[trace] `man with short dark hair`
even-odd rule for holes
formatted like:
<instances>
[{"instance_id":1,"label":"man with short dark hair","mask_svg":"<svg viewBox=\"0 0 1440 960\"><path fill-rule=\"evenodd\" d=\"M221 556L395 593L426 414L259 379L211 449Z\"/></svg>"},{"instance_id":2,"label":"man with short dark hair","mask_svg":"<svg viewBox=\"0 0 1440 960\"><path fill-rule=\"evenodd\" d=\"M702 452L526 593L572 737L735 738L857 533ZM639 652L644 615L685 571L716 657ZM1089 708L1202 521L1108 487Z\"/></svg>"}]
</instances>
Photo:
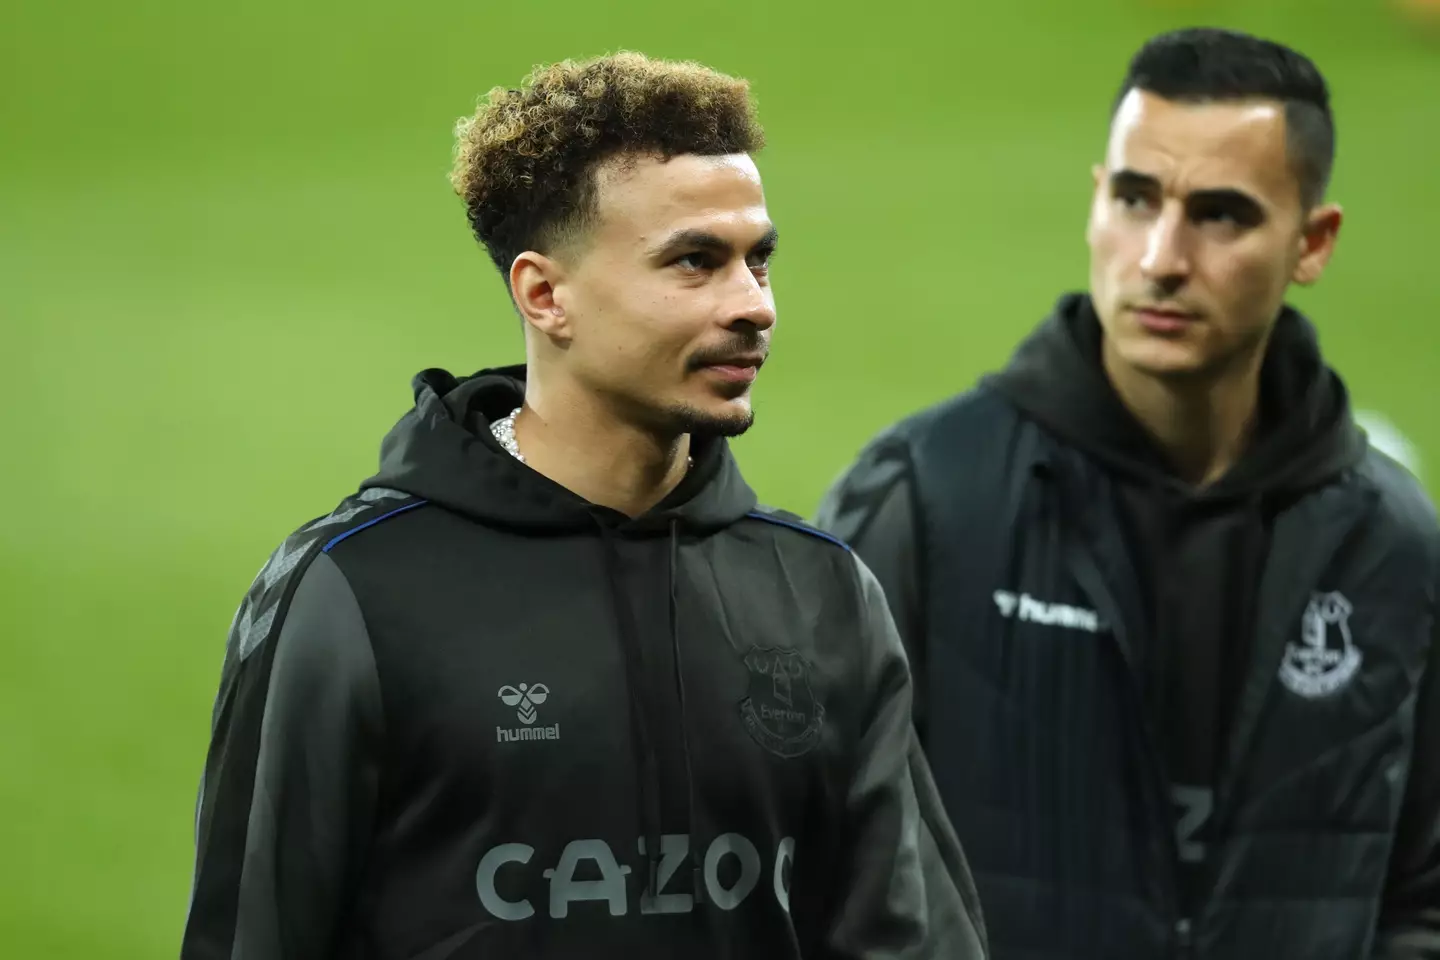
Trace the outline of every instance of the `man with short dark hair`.
<instances>
[{"instance_id":1,"label":"man with short dark hair","mask_svg":"<svg viewBox=\"0 0 1440 960\"><path fill-rule=\"evenodd\" d=\"M877 582L843 545L787 515L758 507L725 442L751 425L750 388L767 356L776 316L769 269L776 238L752 155L763 142L745 83L700 66L624 54L543 68L519 90L498 89L462 127L453 181L523 320L528 363L460 378L432 369L415 378L415 406L384 441L380 471L335 510L289 537L261 573L238 612L226 653L198 813L196 874L181 955L188 960L552 958L981 958L983 938L971 882L912 731L909 669Z\"/></svg>"},{"instance_id":2,"label":"man with short dark hair","mask_svg":"<svg viewBox=\"0 0 1440 960\"><path fill-rule=\"evenodd\" d=\"M1411 475L1367 444L1353 421L1343 382L1323 361L1314 327L1284 301L1288 287L1318 281L1334 247L1342 212L1324 199L1335 143L1326 82L1310 60L1283 46L1234 32L1196 28L1156 37L1135 55L1119 94L1089 216L1090 292L1065 296L999 375L880 434L825 500L819 524L851 542L885 585L917 676L917 724L943 797L975 872L996 958L1335 958L1440 956L1440 540L1434 510Z\"/></svg>"}]
</instances>

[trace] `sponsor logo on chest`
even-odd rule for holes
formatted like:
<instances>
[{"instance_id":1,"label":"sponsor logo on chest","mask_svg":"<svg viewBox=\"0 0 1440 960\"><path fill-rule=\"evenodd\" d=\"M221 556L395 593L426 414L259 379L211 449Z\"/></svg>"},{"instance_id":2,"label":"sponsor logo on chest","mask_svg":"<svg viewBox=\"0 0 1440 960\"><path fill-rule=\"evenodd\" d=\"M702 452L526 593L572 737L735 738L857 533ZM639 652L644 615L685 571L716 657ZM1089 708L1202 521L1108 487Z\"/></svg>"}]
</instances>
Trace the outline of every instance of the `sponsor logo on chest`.
<instances>
[{"instance_id":1,"label":"sponsor logo on chest","mask_svg":"<svg viewBox=\"0 0 1440 960\"><path fill-rule=\"evenodd\" d=\"M548 885L548 897L540 909L551 919L567 919L574 903L603 902L610 917L625 916L637 904L642 915L689 913L696 908L694 893L684 891L685 878L671 884L688 858L690 838L683 834L662 834L656 892L642 893L632 905L627 877L633 873L632 866L622 863L605 839L576 839L565 845L555 866L537 870ZM772 896L783 910L790 910L790 871L796 851L794 838L781 838L770 857L763 857L757 844L736 832L715 837L703 854L699 879L709 903L730 912L754 896ZM514 842L496 845L483 855L476 871L476 890L484 910L502 921L527 921L538 913L535 902L518 894L530 874L538 869L529 865L536 851L532 845ZM637 851L645 856L645 838L638 838Z\"/></svg>"}]
</instances>

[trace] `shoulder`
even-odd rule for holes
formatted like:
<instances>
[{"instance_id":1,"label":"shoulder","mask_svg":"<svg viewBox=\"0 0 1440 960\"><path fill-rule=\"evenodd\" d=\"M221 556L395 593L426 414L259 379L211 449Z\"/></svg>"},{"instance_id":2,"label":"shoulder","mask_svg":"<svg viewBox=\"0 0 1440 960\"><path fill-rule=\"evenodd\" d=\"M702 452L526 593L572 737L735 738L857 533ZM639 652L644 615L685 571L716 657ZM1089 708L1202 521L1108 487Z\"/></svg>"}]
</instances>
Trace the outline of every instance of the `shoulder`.
<instances>
[{"instance_id":1,"label":"shoulder","mask_svg":"<svg viewBox=\"0 0 1440 960\"><path fill-rule=\"evenodd\" d=\"M918 411L899 423L897 427L900 431L920 436L970 429L990 429L999 424L1020 424L1021 417L1018 409L986 380L982 380L979 385Z\"/></svg>"},{"instance_id":2,"label":"shoulder","mask_svg":"<svg viewBox=\"0 0 1440 960\"><path fill-rule=\"evenodd\" d=\"M824 528L854 539L858 548L866 550L865 532L878 522L886 530L922 526L931 510L992 501L1010 487L1017 459L1037 456L1038 431L1025 431L1028 422L1013 404L983 380L978 386L908 415L873 436L830 484L817 510L816 521Z\"/></svg>"},{"instance_id":3,"label":"shoulder","mask_svg":"<svg viewBox=\"0 0 1440 960\"><path fill-rule=\"evenodd\" d=\"M777 540L803 550L827 557L852 553L850 545L840 538L807 522L799 515L782 509L759 504L743 518L742 523L759 524L758 528Z\"/></svg>"},{"instance_id":4,"label":"shoulder","mask_svg":"<svg viewBox=\"0 0 1440 960\"><path fill-rule=\"evenodd\" d=\"M910 414L876 434L861 451L847 475L864 479L868 485L884 485L905 474L919 480L938 475L953 479L957 471L972 481L980 468L1004 466L1017 447L1016 436L1031 423L1006 397L982 381L978 386Z\"/></svg>"},{"instance_id":5,"label":"shoulder","mask_svg":"<svg viewBox=\"0 0 1440 960\"><path fill-rule=\"evenodd\" d=\"M982 380L979 386L909 415L874 435L827 490L818 517L824 527L843 526L836 518L849 512L878 510L900 485L913 489L914 509L923 511L935 498L948 502L983 502L1007 488L1020 461L1038 457L1041 435L1010 401Z\"/></svg>"},{"instance_id":6,"label":"shoulder","mask_svg":"<svg viewBox=\"0 0 1440 960\"><path fill-rule=\"evenodd\" d=\"M229 635L227 655L242 661L261 648L285 620L301 583L310 580L306 587L322 600L335 591L348 591L343 575L333 563L317 565L316 560L375 525L424 505L426 501L386 488L370 488L344 499L330 512L305 524L291 534L273 551L252 582L236 612Z\"/></svg>"},{"instance_id":7,"label":"shoulder","mask_svg":"<svg viewBox=\"0 0 1440 960\"><path fill-rule=\"evenodd\" d=\"M733 529L748 548L761 550L765 557L763 565L774 570L791 588L806 596L837 596L836 591L853 596L858 595L859 583L855 573L858 558L847 541L806 521L796 514L770 506L759 505L747 514Z\"/></svg>"},{"instance_id":8,"label":"shoulder","mask_svg":"<svg viewBox=\"0 0 1440 960\"><path fill-rule=\"evenodd\" d=\"M1382 509L1409 525L1430 530L1440 529L1436 508L1419 481L1408 469L1388 455L1371 446L1358 467L1359 472L1378 492Z\"/></svg>"},{"instance_id":9,"label":"shoulder","mask_svg":"<svg viewBox=\"0 0 1440 960\"><path fill-rule=\"evenodd\" d=\"M867 443L862 455L878 459L893 457L936 442L955 444L992 435L997 430L1018 426L1021 422L1019 411L999 393L983 382L980 385L909 414L879 432Z\"/></svg>"},{"instance_id":10,"label":"shoulder","mask_svg":"<svg viewBox=\"0 0 1440 960\"><path fill-rule=\"evenodd\" d=\"M1417 478L1401 464L1386 454L1371 447L1355 470L1368 487L1375 491L1376 501L1374 532L1393 540L1399 545L1413 545L1429 558L1436 575L1440 578L1440 523L1435 506Z\"/></svg>"},{"instance_id":11,"label":"shoulder","mask_svg":"<svg viewBox=\"0 0 1440 960\"><path fill-rule=\"evenodd\" d=\"M979 386L909 414L877 432L865 442L852 462L835 481L836 485L861 484L867 487L887 487L896 480L930 464L938 450L963 455L972 449L987 446L1008 435L1023 423L1018 410L1005 398L982 382Z\"/></svg>"},{"instance_id":12,"label":"shoulder","mask_svg":"<svg viewBox=\"0 0 1440 960\"><path fill-rule=\"evenodd\" d=\"M749 523L751 533L765 538L767 552L780 558L785 580L803 594L815 597L844 598L844 603L862 611L884 603L883 591L876 577L861 557L846 540L807 522L793 512L762 505L750 512L742 523Z\"/></svg>"},{"instance_id":13,"label":"shoulder","mask_svg":"<svg viewBox=\"0 0 1440 960\"><path fill-rule=\"evenodd\" d=\"M796 514L776 508L760 505L745 519L768 526L777 540L830 565L842 568L850 574L850 582L858 594L868 600L873 600L884 594L876 577L864 561L844 539L808 523Z\"/></svg>"}]
</instances>

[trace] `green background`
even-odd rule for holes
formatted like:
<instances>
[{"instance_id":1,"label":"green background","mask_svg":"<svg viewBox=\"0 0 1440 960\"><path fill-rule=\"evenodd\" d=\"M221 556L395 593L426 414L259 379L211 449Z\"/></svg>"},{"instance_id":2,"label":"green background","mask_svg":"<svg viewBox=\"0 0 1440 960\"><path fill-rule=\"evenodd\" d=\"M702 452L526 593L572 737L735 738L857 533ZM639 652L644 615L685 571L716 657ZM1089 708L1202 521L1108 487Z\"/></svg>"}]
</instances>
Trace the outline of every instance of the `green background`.
<instances>
[{"instance_id":1,"label":"green background","mask_svg":"<svg viewBox=\"0 0 1440 960\"><path fill-rule=\"evenodd\" d=\"M744 468L764 499L806 514L866 438L893 419L963 388L1000 362L1061 290L1084 283L1089 167L1102 149L1108 103L1130 52L1151 31L1212 21L1271 33L1315 55L1334 84L1341 146L1334 192L1349 212L1338 256L1323 284L1299 297L1361 405L1386 412L1440 466L1440 290L1435 273L1440 195L1440 44L1400 22L1381 0L1162 3L1017 0L987 3L414 3L41 3L23 0L0 11L0 407L4 413L0 570L0 953L21 958L148 958L175 954L188 896L193 806L226 629L249 580L282 536L330 507L374 468L379 438L409 403L409 376L431 364L462 372L521 358L521 342L499 279L472 243L446 181L453 123L488 86L515 83L534 63L625 48L699 60L751 78L772 144L760 158L772 214L786 236L774 275L781 321L757 399L759 426L737 444Z\"/></svg>"}]
</instances>

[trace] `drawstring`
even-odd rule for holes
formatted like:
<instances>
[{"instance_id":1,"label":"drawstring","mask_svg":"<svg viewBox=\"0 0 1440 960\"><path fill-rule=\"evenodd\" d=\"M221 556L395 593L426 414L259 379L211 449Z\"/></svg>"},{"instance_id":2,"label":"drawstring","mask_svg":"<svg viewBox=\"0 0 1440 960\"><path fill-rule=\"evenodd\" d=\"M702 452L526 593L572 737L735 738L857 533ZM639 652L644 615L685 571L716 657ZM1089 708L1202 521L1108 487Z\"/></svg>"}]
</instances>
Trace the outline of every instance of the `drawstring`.
<instances>
[{"instance_id":1,"label":"drawstring","mask_svg":"<svg viewBox=\"0 0 1440 960\"><path fill-rule=\"evenodd\" d=\"M660 778L658 756L647 724L653 716L643 669L638 629L621 578L618 557L611 528L597 516L604 553L604 564L626 662L626 676L630 694L632 736L636 750L640 821L644 839L646 863L645 894L653 898L659 894L659 867L661 860ZM706 900L700 840L697 827L695 782L689 737L685 684L679 633L678 577L679 561L679 519L671 518L669 525L669 628L673 657L686 788L686 809L693 896L696 905Z\"/></svg>"},{"instance_id":2,"label":"drawstring","mask_svg":"<svg viewBox=\"0 0 1440 960\"><path fill-rule=\"evenodd\" d=\"M703 867L696 821L695 787L688 732L685 689L679 633L678 584L679 549L679 520L672 517L669 526L670 540L669 584L669 621L678 699L681 740L686 780L687 825L689 836L689 854L691 858L693 897L697 905L705 900Z\"/></svg>"},{"instance_id":3,"label":"drawstring","mask_svg":"<svg viewBox=\"0 0 1440 960\"><path fill-rule=\"evenodd\" d=\"M658 760L647 725L651 712L647 707L646 684L643 676L636 624L620 578L618 558L609 526L597 516L604 553L604 563L626 663L626 677L630 695L632 736L637 756L637 773L641 828L643 832L647 864L645 893L652 898L658 894L658 877L661 854Z\"/></svg>"},{"instance_id":4,"label":"drawstring","mask_svg":"<svg viewBox=\"0 0 1440 960\"><path fill-rule=\"evenodd\" d=\"M1003 619L1002 629L1008 632L1014 630L1018 621L1018 612L1015 607L1024 591L1022 576L1027 545L1023 533L1013 532L1006 541L1003 579L993 597L996 615ZM1039 523L1046 500L1045 484L1052 478L1048 463L1038 462L1032 464L1018 490L1014 491L1011 511L1008 515L1013 518L1009 528L1012 531L1033 531L1045 528ZM1000 645L996 667L1001 678L1007 683L1016 667L1016 644L1005 643Z\"/></svg>"},{"instance_id":5,"label":"drawstring","mask_svg":"<svg viewBox=\"0 0 1440 960\"><path fill-rule=\"evenodd\" d=\"M1044 516L1048 501L1048 493L1053 474L1050 464L1043 460L1031 464L1025 480L1018 493L1010 529L1016 531L1037 530L1044 529ZM1019 593L1022 589L1021 576L1024 566L1024 546L1021 535L1013 535L1010 539L1006 567L1006 588Z\"/></svg>"},{"instance_id":6,"label":"drawstring","mask_svg":"<svg viewBox=\"0 0 1440 960\"><path fill-rule=\"evenodd\" d=\"M1008 514L1011 519L1009 529L1013 531L1031 531L1045 528L1042 522L1046 499L1043 487L1052 477L1049 463L1037 462L1031 465L1021 485L1013 493L1012 506ZM1022 577L1026 545L1023 541L1023 534L1014 533L1006 539L1005 558L1002 567L1004 574L999 588L1018 597L1023 590ZM1001 609L1000 614L1008 619L1013 612Z\"/></svg>"}]
</instances>

